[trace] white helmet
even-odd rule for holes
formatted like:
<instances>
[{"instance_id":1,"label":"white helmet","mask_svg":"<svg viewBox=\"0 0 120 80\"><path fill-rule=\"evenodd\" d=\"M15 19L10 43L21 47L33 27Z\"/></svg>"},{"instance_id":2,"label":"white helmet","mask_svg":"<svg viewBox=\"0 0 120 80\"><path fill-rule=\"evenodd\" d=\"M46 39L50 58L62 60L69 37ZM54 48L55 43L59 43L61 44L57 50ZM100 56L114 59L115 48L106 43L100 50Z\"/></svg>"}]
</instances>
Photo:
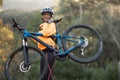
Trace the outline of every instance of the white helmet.
<instances>
[{"instance_id":1,"label":"white helmet","mask_svg":"<svg viewBox=\"0 0 120 80\"><path fill-rule=\"evenodd\" d=\"M47 12L51 14L52 16L54 13L54 12L52 8L46 7L44 8L42 8L41 13L43 16L43 13Z\"/></svg>"}]
</instances>

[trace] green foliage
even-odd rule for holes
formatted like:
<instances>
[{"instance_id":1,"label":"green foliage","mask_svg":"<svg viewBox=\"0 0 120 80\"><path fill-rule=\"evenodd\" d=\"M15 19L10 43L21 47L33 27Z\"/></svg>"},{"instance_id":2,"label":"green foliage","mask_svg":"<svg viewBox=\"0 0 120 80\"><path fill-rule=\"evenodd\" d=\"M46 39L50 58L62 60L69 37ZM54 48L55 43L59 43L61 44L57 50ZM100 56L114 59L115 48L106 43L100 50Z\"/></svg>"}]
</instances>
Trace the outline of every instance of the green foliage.
<instances>
[{"instance_id":1,"label":"green foliage","mask_svg":"<svg viewBox=\"0 0 120 80\"><path fill-rule=\"evenodd\" d=\"M0 18L0 79L5 80L5 79L4 75L5 77L4 72L4 62L6 61L6 57L8 57L9 53L10 53L14 46L13 44L15 43L14 38L14 34L10 28L8 24L3 24L2 20Z\"/></svg>"},{"instance_id":2,"label":"green foliage","mask_svg":"<svg viewBox=\"0 0 120 80\"><path fill-rule=\"evenodd\" d=\"M5 26L2 21L1 19L0 21L0 45L1 43L0 48L0 54L3 55L8 55L9 53L7 52L10 52L12 48L12 44L15 42L14 39L14 34L7 23ZM5 54L6 53L8 54Z\"/></svg>"},{"instance_id":3,"label":"green foliage","mask_svg":"<svg viewBox=\"0 0 120 80\"><path fill-rule=\"evenodd\" d=\"M83 65L85 64L79 64L74 62L70 60L68 60L62 63L58 62L57 62L55 66L55 76L57 80L118 80L117 69L117 65L116 63L110 64L112 63L107 63L104 68L98 67L93 66L89 64ZM112 65L114 64L115 66ZM95 64L94 62L93 64Z\"/></svg>"},{"instance_id":4,"label":"green foliage","mask_svg":"<svg viewBox=\"0 0 120 80\"><path fill-rule=\"evenodd\" d=\"M32 30L33 31L37 31L35 32L39 31L39 26L42 22L42 21L41 17L40 12L36 11L35 14L35 16L31 16L31 20L27 23L27 29L31 31Z\"/></svg>"}]
</instances>

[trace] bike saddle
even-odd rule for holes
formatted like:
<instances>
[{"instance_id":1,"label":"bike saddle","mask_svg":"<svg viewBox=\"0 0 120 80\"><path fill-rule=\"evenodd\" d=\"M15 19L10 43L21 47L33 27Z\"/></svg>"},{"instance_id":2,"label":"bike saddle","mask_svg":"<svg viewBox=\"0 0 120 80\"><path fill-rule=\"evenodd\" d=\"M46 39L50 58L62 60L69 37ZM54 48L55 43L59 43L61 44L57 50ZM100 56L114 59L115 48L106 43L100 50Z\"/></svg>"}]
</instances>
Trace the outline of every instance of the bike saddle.
<instances>
[{"instance_id":1,"label":"bike saddle","mask_svg":"<svg viewBox=\"0 0 120 80\"><path fill-rule=\"evenodd\" d=\"M63 18L59 18L61 19L51 20L46 21L49 23L54 22L55 24L59 23L62 19Z\"/></svg>"},{"instance_id":2,"label":"bike saddle","mask_svg":"<svg viewBox=\"0 0 120 80\"><path fill-rule=\"evenodd\" d=\"M59 19L57 19L52 22L58 23L63 19L61 18Z\"/></svg>"}]
</instances>

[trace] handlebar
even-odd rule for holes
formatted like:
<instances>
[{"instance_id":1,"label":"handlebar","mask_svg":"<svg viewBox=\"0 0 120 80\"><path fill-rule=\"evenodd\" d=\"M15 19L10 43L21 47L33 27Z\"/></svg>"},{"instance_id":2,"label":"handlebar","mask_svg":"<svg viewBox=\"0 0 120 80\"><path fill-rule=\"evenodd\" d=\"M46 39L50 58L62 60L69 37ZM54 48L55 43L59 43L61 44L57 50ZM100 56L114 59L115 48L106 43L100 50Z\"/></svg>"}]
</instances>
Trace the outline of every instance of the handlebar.
<instances>
[{"instance_id":1,"label":"handlebar","mask_svg":"<svg viewBox=\"0 0 120 80\"><path fill-rule=\"evenodd\" d=\"M25 28L18 25L17 21L13 18L12 19L13 23L14 22L13 26L14 28L18 28L19 31L21 31L25 29Z\"/></svg>"},{"instance_id":2,"label":"handlebar","mask_svg":"<svg viewBox=\"0 0 120 80\"><path fill-rule=\"evenodd\" d=\"M19 25L15 19L13 17L12 20L14 22L13 26L14 28L18 28L19 31L22 31L26 28L19 26ZM61 18L59 19L53 20L49 20L48 23L55 22L53 23L57 23L61 21L63 19Z\"/></svg>"}]
</instances>

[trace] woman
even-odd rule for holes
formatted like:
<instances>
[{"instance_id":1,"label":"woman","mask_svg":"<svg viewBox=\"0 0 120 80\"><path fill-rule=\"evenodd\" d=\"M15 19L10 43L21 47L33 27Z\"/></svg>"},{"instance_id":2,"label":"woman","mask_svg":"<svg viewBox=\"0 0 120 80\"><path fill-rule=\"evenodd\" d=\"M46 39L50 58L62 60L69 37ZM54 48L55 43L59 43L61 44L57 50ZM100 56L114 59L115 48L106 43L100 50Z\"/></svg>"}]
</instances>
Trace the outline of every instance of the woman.
<instances>
[{"instance_id":1,"label":"woman","mask_svg":"<svg viewBox=\"0 0 120 80\"><path fill-rule=\"evenodd\" d=\"M41 12L43 23L39 25L41 26L39 26L40 28L39 34L40 33L44 34L42 35L44 36L39 36L38 38L54 48L55 48L55 44L54 40L49 36L51 36L55 34L56 34L56 27L54 22L50 22L51 18L52 19L54 13L52 9L52 8L45 7L47 8L43 8L41 11ZM38 48L42 50L45 54L48 61L48 69L49 69L47 73L46 78L43 80L54 80L53 71L53 70L55 59L53 52L54 53L53 51L48 49L43 45L39 43L38 44ZM41 63L41 74L44 68L44 64L43 66L44 63L44 60L42 58Z\"/></svg>"}]
</instances>

